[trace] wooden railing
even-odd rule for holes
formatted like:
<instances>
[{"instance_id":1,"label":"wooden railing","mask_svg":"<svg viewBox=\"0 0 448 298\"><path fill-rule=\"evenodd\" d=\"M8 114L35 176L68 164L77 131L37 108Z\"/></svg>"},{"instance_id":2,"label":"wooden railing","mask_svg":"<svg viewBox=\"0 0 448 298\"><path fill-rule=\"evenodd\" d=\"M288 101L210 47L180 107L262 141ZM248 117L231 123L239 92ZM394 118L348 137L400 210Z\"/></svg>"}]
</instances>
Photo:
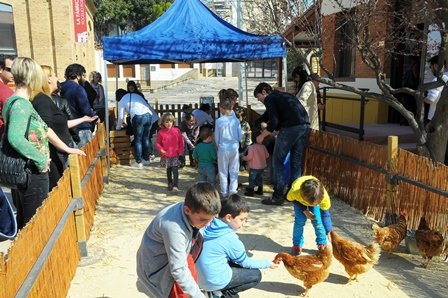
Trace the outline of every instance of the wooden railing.
<instances>
[{"instance_id":1,"label":"wooden railing","mask_svg":"<svg viewBox=\"0 0 448 298\"><path fill-rule=\"evenodd\" d=\"M104 179L107 179L107 165L105 155L105 143L106 137L104 125L99 123L97 132L94 137L83 149L87 155L86 157L70 156L70 167L66 170L55 188L50 192L48 197L27 225L21 229L9 248L7 254L0 253L0 297L4 298L15 297L65 297L67 293L81 256L87 255L86 241L89 237L97 201L104 187Z\"/></svg>"}]
</instances>

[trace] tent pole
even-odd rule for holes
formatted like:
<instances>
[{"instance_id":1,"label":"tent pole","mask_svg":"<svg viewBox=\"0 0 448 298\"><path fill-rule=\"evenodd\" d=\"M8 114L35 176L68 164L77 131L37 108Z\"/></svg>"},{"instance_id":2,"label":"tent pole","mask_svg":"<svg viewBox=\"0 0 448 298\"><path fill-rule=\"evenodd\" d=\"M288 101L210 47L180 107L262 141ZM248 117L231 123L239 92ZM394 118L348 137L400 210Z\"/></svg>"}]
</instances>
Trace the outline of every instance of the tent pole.
<instances>
[{"instance_id":1,"label":"tent pole","mask_svg":"<svg viewBox=\"0 0 448 298\"><path fill-rule=\"evenodd\" d=\"M247 62L244 62L244 67L245 77L245 81L246 97L246 108L249 107L248 92L248 88L247 71Z\"/></svg>"},{"instance_id":2,"label":"tent pole","mask_svg":"<svg viewBox=\"0 0 448 298\"><path fill-rule=\"evenodd\" d=\"M287 91L288 86L287 69L287 58L285 57L282 58L283 68L283 73L284 79L283 77L284 85L284 89L286 93Z\"/></svg>"},{"instance_id":3,"label":"tent pole","mask_svg":"<svg viewBox=\"0 0 448 298\"><path fill-rule=\"evenodd\" d=\"M106 82L104 87L105 91L105 118L106 140L106 150L107 172L107 179L106 183L109 183L110 171L110 156L109 152L110 144L110 132L109 125L110 127L109 118L109 105L108 100L109 102L108 91L108 79L107 64L103 56L104 75L105 79L104 82Z\"/></svg>"},{"instance_id":4,"label":"tent pole","mask_svg":"<svg viewBox=\"0 0 448 298\"><path fill-rule=\"evenodd\" d=\"M118 90L118 85L119 69L119 65L117 64L115 64L115 80L116 78L115 85L115 90ZM118 112L118 103L116 100L115 105L115 107Z\"/></svg>"},{"instance_id":5,"label":"tent pole","mask_svg":"<svg viewBox=\"0 0 448 298\"><path fill-rule=\"evenodd\" d=\"M240 97L243 97L243 70L244 64L245 63L241 62L239 64L238 82L238 88Z\"/></svg>"}]
</instances>

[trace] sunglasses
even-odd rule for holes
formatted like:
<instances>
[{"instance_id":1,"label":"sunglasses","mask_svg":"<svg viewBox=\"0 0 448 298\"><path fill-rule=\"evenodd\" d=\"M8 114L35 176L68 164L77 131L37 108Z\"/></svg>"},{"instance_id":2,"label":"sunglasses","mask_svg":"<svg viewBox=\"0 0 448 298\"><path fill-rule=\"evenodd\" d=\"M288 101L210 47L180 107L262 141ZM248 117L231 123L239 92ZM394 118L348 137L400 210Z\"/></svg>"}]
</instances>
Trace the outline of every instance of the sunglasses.
<instances>
[{"instance_id":1,"label":"sunglasses","mask_svg":"<svg viewBox=\"0 0 448 298\"><path fill-rule=\"evenodd\" d=\"M5 67L4 70L8 72L11 72L11 68L7 67Z\"/></svg>"}]
</instances>

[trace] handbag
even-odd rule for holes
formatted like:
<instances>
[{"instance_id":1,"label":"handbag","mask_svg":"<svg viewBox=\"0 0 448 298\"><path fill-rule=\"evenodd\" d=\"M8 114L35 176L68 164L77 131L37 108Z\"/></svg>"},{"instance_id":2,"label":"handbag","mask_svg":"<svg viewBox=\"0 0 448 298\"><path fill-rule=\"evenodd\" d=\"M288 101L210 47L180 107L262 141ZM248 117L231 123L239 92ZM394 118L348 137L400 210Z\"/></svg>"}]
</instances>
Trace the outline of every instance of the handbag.
<instances>
[{"instance_id":1,"label":"handbag","mask_svg":"<svg viewBox=\"0 0 448 298\"><path fill-rule=\"evenodd\" d=\"M29 184L31 171L30 166L30 160L26 158L17 152L10 144L7 136L9 128L7 124L8 123L11 110L11 108L18 98L13 100L11 104L7 113L7 120L4 125L5 125L5 131L1 141L0 142L0 186L8 187L12 189L19 188L27 188L28 184ZM27 137L30 123L31 116L28 121L25 137Z\"/></svg>"},{"instance_id":2,"label":"handbag","mask_svg":"<svg viewBox=\"0 0 448 298\"><path fill-rule=\"evenodd\" d=\"M132 125L132 120L130 114L132 102L132 93L130 93L130 100L129 109L129 113L126 118L127 125L126 128L126 135L131 136L134 134L133 128Z\"/></svg>"},{"instance_id":3,"label":"handbag","mask_svg":"<svg viewBox=\"0 0 448 298\"><path fill-rule=\"evenodd\" d=\"M17 234L17 223L15 215L12 207L6 196L0 187L0 242L8 240L12 240Z\"/></svg>"}]
</instances>

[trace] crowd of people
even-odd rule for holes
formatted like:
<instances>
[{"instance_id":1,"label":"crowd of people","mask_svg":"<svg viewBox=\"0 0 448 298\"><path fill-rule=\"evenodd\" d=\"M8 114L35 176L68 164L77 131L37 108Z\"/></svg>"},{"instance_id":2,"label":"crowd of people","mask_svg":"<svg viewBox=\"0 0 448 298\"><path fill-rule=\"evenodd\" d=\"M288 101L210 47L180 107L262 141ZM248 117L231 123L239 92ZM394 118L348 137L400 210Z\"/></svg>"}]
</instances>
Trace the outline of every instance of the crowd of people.
<instances>
[{"instance_id":1,"label":"crowd of people","mask_svg":"<svg viewBox=\"0 0 448 298\"><path fill-rule=\"evenodd\" d=\"M316 235L317 248L327 245L327 235L333 230L330 212L330 197L317 177L302 175L302 162L309 131L319 129L318 111L320 104L316 87L305 69L296 68L292 74L296 84L295 95L275 90L267 83L259 83L252 94L266 107L266 111L254 125L249 123L246 110L238 106L238 93L232 89L221 89L218 94L219 117L214 118L209 104L204 103L194 111L189 104L182 107L181 123L177 123L174 114L167 112L161 115L151 106L134 81L128 81L127 90L117 89L118 113L115 129L131 128L135 161L131 166L143 169L156 157L151 140L156 133L155 147L160 158L160 167L166 169L167 191L179 191L179 169L186 166L188 157L190 166L197 169L197 183L188 189L184 201L167 207L158 213L145 232L137 256L138 290L152 297L181 297L180 292L192 297L237 297L240 292L256 286L261 280L260 269L269 268L275 269L278 265L268 260L257 260L250 258L235 232L244 226L250 211L247 201L237 193L239 171L248 169L250 182L244 192L245 196L264 195L264 169L269 168L269 179L274 191L271 197L262 199L261 204L279 206L287 200L294 203L294 223L291 252L294 256L301 254L304 241L303 229L307 219L311 219ZM17 209L18 229L23 228L68 167L68 154L86 155L81 149L93 136L92 122L104 119L105 96L100 73L93 71L87 82L85 68L79 64L70 64L65 71L65 82L60 84L52 68L25 57L0 56L0 137L5 137L16 151L31 161L30 184L12 189L13 202ZM12 82L16 85L14 92L6 85ZM428 103L434 97L429 92Z\"/></svg>"},{"instance_id":2,"label":"crowd of people","mask_svg":"<svg viewBox=\"0 0 448 298\"><path fill-rule=\"evenodd\" d=\"M11 190L12 201L17 211L16 217L18 229L23 228L36 212L48 195L49 191L56 186L64 171L68 166L68 154L86 155L81 148L92 139L92 124L98 120L98 116L94 109L99 107L104 100L104 92L100 95L95 94L95 105L91 104L86 91L91 84L85 80L86 72L85 68L79 64L70 64L65 71L65 82L60 84L52 68L47 65L40 65L32 58L0 55L0 138L6 138L13 149L20 155L29 161L29 177L27 185L16 185ZM15 85L14 92L7 84Z\"/></svg>"},{"instance_id":3,"label":"crowd of people","mask_svg":"<svg viewBox=\"0 0 448 298\"><path fill-rule=\"evenodd\" d=\"M187 155L191 166L197 168L197 183L188 189L184 201L163 209L150 224L144 234L137 256L138 290L152 297L181 297L179 292L191 297L237 297L240 292L256 286L261 280L260 269L269 268L276 269L277 265L268 260L257 260L250 258L235 232L243 226L249 216L249 206L245 199L238 194L238 175L240 170L249 170L249 184L244 193L245 196L263 195L263 174L266 167L272 168L270 179L275 188L272 197L261 200L262 205L282 205L286 199L293 202L295 217L291 253L297 255L301 253L303 245L303 228L307 219L311 219L316 233L316 246L321 247L327 245L327 235L332 229L329 197L321 182L314 176L302 176L302 160L307 139L310 129L319 129L317 92L313 82L304 70L295 70L293 74L298 86L296 95L275 91L268 83L261 83L254 89L254 96L265 105L266 111L253 126L249 123L244 109L238 108L238 93L232 89L219 90L219 115L216 120L211 116L210 105L204 103L195 111L188 104L182 107L181 123L176 128L174 114L167 112L161 116L155 144L160 156L160 166L166 169L168 191L179 191L179 167L185 166Z\"/></svg>"}]
</instances>

